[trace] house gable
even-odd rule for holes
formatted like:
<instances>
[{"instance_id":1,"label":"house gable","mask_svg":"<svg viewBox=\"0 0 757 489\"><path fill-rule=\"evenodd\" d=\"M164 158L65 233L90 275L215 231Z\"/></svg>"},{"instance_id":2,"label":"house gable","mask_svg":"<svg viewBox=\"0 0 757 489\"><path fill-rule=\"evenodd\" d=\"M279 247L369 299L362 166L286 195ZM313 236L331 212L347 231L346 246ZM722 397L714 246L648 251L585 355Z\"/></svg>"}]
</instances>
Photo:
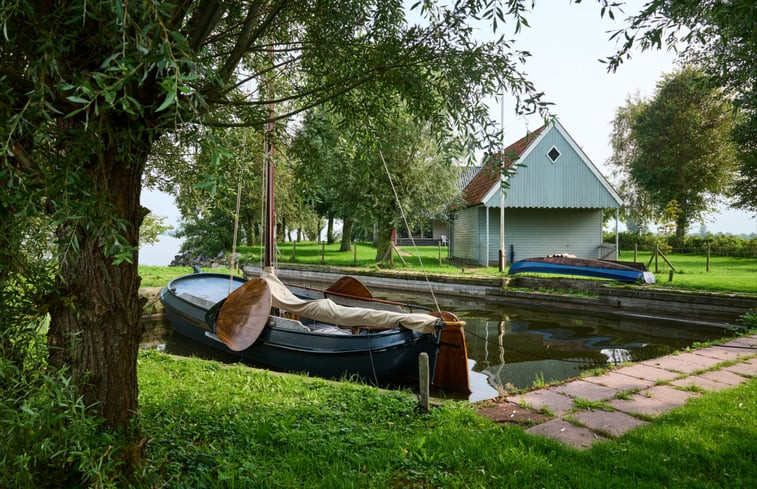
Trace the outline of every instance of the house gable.
<instances>
[{"instance_id":1,"label":"house gable","mask_svg":"<svg viewBox=\"0 0 757 489\"><path fill-rule=\"evenodd\" d=\"M515 173L510 179L510 188L506 190L505 208L616 208L622 206L622 200L606 179L565 130L558 121L554 121L537 135L522 152ZM479 201L487 207L499 207L500 195L498 179L489 179L486 192L478 191Z\"/></svg>"},{"instance_id":2,"label":"house gable","mask_svg":"<svg viewBox=\"0 0 757 489\"><path fill-rule=\"evenodd\" d=\"M472 177L463 190L463 197L468 205L476 205L482 203L493 187L498 186L500 178L501 160L499 156L494 156ZM510 168L515 160L522 158L523 154L538 137L545 127L544 126L529 134L508 146L504 151L507 167Z\"/></svg>"}]
</instances>

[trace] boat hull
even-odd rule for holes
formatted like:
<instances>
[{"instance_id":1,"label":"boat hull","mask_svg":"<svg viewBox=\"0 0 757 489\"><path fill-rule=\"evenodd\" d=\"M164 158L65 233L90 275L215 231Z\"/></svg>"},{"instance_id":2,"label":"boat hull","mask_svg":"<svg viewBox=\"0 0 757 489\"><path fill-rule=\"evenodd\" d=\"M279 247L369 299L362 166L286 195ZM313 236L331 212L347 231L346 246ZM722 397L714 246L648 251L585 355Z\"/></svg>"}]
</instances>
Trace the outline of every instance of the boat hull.
<instances>
[{"instance_id":1,"label":"boat hull","mask_svg":"<svg viewBox=\"0 0 757 489\"><path fill-rule=\"evenodd\" d=\"M510 274L527 272L534 273L542 273L583 276L615 280L627 283L655 283L655 276L650 272L598 260L577 259L573 262L561 256L556 262L551 262L546 259L528 259L513 263L508 270Z\"/></svg>"},{"instance_id":2,"label":"boat hull","mask_svg":"<svg viewBox=\"0 0 757 489\"><path fill-rule=\"evenodd\" d=\"M222 351L259 366L281 371L300 372L324 378L357 378L380 385L401 385L417 380L418 356L422 351L428 354L433 375L439 348L439 334L420 333L402 327L384 331L364 331L358 334L326 333L289 328L285 321L272 316L257 341L247 349L240 351L232 351L215 336L205 321L205 314L213 304L227 295L230 282L228 275L203 273L184 276L173 281L160 292L167 317L176 332L202 344ZM208 302L187 301L183 296L189 290L196 294L199 290ZM232 290L244 283L244 279L237 277L231 284ZM277 321L284 323L278 326Z\"/></svg>"}]
</instances>

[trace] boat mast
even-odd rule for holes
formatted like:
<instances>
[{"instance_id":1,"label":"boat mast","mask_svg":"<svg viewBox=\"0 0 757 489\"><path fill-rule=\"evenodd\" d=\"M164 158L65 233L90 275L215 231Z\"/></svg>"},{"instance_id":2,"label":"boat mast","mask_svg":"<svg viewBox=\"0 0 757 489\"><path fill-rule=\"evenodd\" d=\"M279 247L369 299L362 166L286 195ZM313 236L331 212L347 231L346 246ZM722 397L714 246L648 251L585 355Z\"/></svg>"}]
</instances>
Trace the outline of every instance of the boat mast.
<instances>
[{"instance_id":1,"label":"boat mast","mask_svg":"<svg viewBox=\"0 0 757 489\"><path fill-rule=\"evenodd\" d=\"M263 262L264 270L269 273L274 273L273 266L273 259L275 247L275 213L274 190L274 124L275 110L273 100L273 80L269 80L269 85L268 96L270 101L268 104L268 114L265 131L266 187L266 207L264 229L264 256ZM273 66L273 49L271 46L270 53L271 61Z\"/></svg>"},{"instance_id":2,"label":"boat mast","mask_svg":"<svg viewBox=\"0 0 757 489\"><path fill-rule=\"evenodd\" d=\"M498 262L500 274L505 271L506 261L505 236L505 191L506 185L505 181L506 175L505 137L504 120L504 106L505 90L503 84L501 103L501 118L502 142L501 159L500 182L500 240Z\"/></svg>"}]
</instances>

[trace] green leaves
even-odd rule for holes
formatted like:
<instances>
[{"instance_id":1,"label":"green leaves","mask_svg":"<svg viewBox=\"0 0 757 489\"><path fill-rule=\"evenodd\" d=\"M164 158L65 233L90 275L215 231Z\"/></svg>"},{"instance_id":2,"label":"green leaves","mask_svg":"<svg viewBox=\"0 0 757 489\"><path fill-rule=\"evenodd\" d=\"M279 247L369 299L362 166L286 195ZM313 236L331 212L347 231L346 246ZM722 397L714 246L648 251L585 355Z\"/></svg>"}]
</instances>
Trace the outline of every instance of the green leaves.
<instances>
[{"instance_id":1,"label":"green leaves","mask_svg":"<svg viewBox=\"0 0 757 489\"><path fill-rule=\"evenodd\" d=\"M657 92L651 101L629 101L625 108L621 108L615 121L615 131L613 135L614 161L628 176L637 197L633 202L639 208L638 215L642 214L644 205L651 206L665 223L674 222L677 236L682 237L688 226L714 203L713 197L726 193L734 177L735 159L734 148L729 136L733 123L732 110L720 91L711 87L701 72L688 68L666 77L659 83ZM675 203L676 213L664 212Z\"/></svg>"}]
</instances>

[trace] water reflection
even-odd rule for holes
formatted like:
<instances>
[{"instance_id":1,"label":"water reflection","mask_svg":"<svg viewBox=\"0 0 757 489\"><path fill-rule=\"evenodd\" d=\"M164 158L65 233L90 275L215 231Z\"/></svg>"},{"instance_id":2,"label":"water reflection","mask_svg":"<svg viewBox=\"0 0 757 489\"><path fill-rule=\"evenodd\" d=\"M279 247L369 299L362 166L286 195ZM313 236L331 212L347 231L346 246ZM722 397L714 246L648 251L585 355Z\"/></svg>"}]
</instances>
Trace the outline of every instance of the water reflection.
<instances>
[{"instance_id":1,"label":"water reflection","mask_svg":"<svg viewBox=\"0 0 757 489\"><path fill-rule=\"evenodd\" d=\"M507 308L507 311L478 309L458 312L466 321L466 337L469 356L475 362L471 371L483 374L494 391L501 392L530 387L535 383L551 382L579 376L585 370L658 357L689 346L694 342L718 338L726 334L723 330L712 328L700 328L647 320L621 320L598 316L577 315L573 313ZM492 397L490 392L473 391L471 401Z\"/></svg>"}]
</instances>

